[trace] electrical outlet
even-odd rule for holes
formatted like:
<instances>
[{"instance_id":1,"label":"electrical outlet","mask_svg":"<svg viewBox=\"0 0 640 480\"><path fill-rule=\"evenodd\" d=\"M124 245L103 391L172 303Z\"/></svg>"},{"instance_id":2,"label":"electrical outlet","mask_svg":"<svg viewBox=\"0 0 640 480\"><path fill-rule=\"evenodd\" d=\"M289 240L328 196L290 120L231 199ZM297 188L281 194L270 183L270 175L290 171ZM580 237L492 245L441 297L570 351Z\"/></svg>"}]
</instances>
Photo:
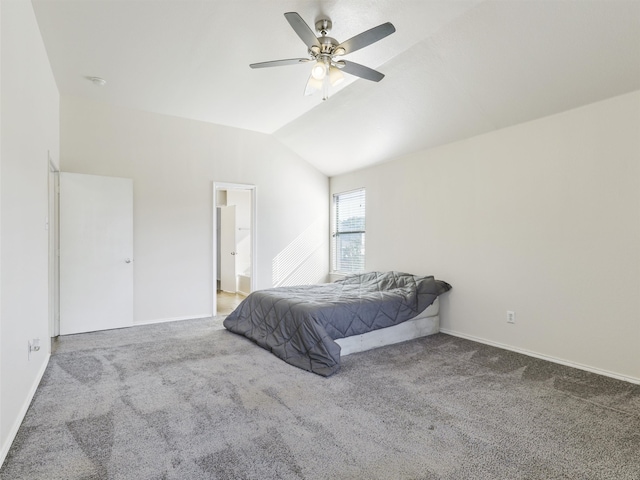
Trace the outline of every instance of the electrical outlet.
<instances>
[{"instance_id":1,"label":"electrical outlet","mask_svg":"<svg viewBox=\"0 0 640 480\"><path fill-rule=\"evenodd\" d=\"M507 311L507 323L514 324L515 324L515 312L513 311Z\"/></svg>"}]
</instances>

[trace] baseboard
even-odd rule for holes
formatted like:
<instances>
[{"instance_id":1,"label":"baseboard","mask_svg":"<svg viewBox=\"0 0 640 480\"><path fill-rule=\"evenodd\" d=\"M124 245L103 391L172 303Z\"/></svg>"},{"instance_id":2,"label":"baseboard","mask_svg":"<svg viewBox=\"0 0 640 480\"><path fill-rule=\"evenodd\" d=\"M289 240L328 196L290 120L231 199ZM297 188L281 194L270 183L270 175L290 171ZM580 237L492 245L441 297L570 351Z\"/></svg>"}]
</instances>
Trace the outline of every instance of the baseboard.
<instances>
[{"instance_id":1,"label":"baseboard","mask_svg":"<svg viewBox=\"0 0 640 480\"><path fill-rule=\"evenodd\" d=\"M50 358L50 354L48 353L45 360L28 394L27 398L22 407L10 431L6 441L2 446L0 453L0 466L3 464L6 457L22 423L44 374L48 365Z\"/></svg>"},{"instance_id":2,"label":"baseboard","mask_svg":"<svg viewBox=\"0 0 640 480\"><path fill-rule=\"evenodd\" d=\"M134 322L132 326L138 326L155 324L162 323L178 321L198 319L206 318L210 318L212 317L210 313L204 314L199 314L188 316L174 317L157 319L149 320L138 322Z\"/></svg>"},{"instance_id":3,"label":"baseboard","mask_svg":"<svg viewBox=\"0 0 640 480\"><path fill-rule=\"evenodd\" d=\"M484 344L507 350L559 364L601 375L631 383L640 385L640 379L600 369L574 362L565 360L550 356L507 345L471 335L464 334L453 330L440 328L440 332L457 337L463 338Z\"/></svg>"}]
</instances>

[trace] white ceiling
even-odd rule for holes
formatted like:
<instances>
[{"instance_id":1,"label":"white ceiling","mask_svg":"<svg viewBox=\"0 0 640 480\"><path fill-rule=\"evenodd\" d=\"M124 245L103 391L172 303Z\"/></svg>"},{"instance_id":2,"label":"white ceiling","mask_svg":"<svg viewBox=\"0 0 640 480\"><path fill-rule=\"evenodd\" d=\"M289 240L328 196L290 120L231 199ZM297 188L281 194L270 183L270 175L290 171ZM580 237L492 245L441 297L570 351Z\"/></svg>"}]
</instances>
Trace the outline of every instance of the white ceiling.
<instances>
[{"instance_id":1,"label":"white ceiling","mask_svg":"<svg viewBox=\"0 0 640 480\"><path fill-rule=\"evenodd\" d=\"M60 93L121 106L220 124L271 134L330 177L399 156L476 135L640 89L640 1L636 0L428 0L199 0L32 0ZM296 10L310 26L322 15L334 21L331 36L341 41L387 21L394 23L396 33L345 58L379 70L387 76L379 83L349 77L324 103L319 96L305 97L303 93L310 69L309 64L252 70L249 63L306 56L306 48L282 14ZM108 85L98 88L85 79L89 76L105 77Z\"/></svg>"}]
</instances>

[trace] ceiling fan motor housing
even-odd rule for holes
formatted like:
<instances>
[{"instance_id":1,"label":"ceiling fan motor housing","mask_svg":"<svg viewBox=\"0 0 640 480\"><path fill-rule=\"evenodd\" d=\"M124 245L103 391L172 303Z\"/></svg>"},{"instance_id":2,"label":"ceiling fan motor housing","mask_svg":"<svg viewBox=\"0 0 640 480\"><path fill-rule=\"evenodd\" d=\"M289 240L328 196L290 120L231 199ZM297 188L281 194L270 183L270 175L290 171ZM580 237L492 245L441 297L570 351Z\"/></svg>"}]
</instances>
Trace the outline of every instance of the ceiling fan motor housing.
<instances>
[{"instance_id":1,"label":"ceiling fan motor housing","mask_svg":"<svg viewBox=\"0 0 640 480\"><path fill-rule=\"evenodd\" d=\"M322 19L318 19L315 23L315 27L317 32L324 36L330 31L332 27L332 23L330 19L326 18L320 18Z\"/></svg>"},{"instance_id":2,"label":"ceiling fan motor housing","mask_svg":"<svg viewBox=\"0 0 640 480\"><path fill-rule=\"evenodd\" d=\"M320 49L315 45L309 49L309 53L314 59L318 61L323 61L326 57L329 61L333 61L333 55L342 55L342 52L337 51L338 44L337 40L331 37L324 36L318 37L318 41L320 44Z\"/></svg>"}]
</instances>

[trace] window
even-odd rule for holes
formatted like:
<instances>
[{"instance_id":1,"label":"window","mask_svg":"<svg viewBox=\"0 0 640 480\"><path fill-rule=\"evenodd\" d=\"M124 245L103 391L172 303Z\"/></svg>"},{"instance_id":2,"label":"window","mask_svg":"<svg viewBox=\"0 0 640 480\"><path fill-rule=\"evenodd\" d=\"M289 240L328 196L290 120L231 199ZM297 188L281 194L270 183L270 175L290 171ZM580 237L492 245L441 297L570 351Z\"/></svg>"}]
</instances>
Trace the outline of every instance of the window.
<instances>
[{"instance_id":1,"label":"window","mask_svg":"<svg viewBox=\"0 0 640 480\"><path fill-rule=\"evenodd\" d=\"M336 272L352 273L365 271L365 188L344 193L334 194L333 198L335 215L334 219L333 248L333 261L332 270Z\"/></svg>"}]
</instances>

